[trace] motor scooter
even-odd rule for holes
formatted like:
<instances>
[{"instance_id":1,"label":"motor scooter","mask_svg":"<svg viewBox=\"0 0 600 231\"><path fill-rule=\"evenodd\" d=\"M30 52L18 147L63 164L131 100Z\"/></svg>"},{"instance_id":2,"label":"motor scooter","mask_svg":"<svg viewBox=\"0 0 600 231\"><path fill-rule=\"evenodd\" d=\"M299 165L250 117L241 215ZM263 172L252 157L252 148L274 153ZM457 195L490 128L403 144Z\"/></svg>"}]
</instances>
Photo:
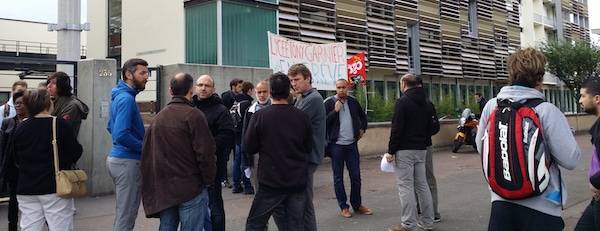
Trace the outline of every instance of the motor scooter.
<instances>
[{"instance_id":1,"label":"motor scooter","mask_svg":"<svg viewBox=\"0 0 600 231\"><path fill-rule=\"evenodd\" d=\"M475 150L478 150L475 141L475 137L477 132L478 122L474 114L472 114L470 109L467 108L463 110L457 128L458 132L456 134L454 138L454 142L452 152L456 153L460 147L464 144L468 145L472 145Z\"/></svg>"}]
</instances>

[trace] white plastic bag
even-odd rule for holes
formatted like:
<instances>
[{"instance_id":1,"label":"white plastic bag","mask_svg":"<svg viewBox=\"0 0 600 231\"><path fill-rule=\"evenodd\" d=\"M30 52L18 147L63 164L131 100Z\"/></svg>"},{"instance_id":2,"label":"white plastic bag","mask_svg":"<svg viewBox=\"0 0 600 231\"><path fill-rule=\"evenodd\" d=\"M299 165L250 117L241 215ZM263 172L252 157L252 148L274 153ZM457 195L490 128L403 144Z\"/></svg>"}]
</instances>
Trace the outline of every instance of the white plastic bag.
<instances>
[{"instance_id":1,"label":"white plastic bag","mask_svg":"<svg viewBox=\"0 0 600 231\"><path fill-rule=\"evenodd\" d=\"M245 168L244 171L246 178L250 178L252 174L252 170L251 172L250 168Z\"/></svg>"},{"instance_id":2,"label":"white plastic bag","mask_svg":"<svg viewBox=\"0 0 600 231\"><path fill-rule=\"evenodd\" d=\"M394 172L394 164L392 162L388 162L384 154L382 157L381 164L381 171L386 172Z\"/></svg>"}]
</instances>

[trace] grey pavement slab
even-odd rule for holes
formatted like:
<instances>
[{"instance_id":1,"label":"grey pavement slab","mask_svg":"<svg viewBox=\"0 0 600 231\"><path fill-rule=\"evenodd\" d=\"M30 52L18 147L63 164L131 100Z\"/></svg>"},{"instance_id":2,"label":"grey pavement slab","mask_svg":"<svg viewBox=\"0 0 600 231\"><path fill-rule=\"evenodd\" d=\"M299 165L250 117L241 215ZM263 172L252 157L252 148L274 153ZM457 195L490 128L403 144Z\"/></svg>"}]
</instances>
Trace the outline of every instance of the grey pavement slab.
<instances>
[{"instance_id":1,"label":"grey pavement slab","mask_svg":"<svg viewBox=\"0 0 600 231\"><path fill-rule=\"evenodd\" d=\"M456 230L487 230L490 208L490 197L487 185L481 172L479 155L469 146L464 146L456 153L451 153L449 149L436 150L434 154L434 166L438 184L439 210L442 215L442 221L434 225L436 231ZM332 172L328 160L320 166L315 174L314 202L319 230L343 230L354 231L387 230L388 227L400 224L401 211L399 203L397 185L393 173L384 173L379 170L380 156L362 156L361 163L362 187L362 199L364 205L374 210L374 215L353 214L352 218L344 218L340 216L333 188ZM588 133L575 136L582 150L582 156L576 170L561 170L568 186L568 201L564 209L565 230L572 230L585 207L591 198L587 179L591 146ZM113 195L98 197L76 198L77 213L74 224L75 230L112 230L115 203ZM224 188L223 195L225 203L227 230L244 230L246 218L253 199L253 195L232 194L230 189ZM135 230L158 230L159 220L144 218L143 207L140 208ZM0 203L0 231L7 230L6 219L7 203ZM349 179L346 172L345 183L349 193ZM270 230L277 230L271 219Z\"/></svg>"}]
</instances>

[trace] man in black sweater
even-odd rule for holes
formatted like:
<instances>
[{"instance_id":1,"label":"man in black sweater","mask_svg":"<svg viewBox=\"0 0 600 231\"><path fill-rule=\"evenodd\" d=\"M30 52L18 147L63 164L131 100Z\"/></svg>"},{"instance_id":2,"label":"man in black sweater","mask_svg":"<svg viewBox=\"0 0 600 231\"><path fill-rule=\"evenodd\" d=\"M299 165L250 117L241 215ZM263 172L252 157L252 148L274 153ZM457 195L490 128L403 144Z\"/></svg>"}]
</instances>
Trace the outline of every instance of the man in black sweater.
<instances>
[{"instance_id":1,"label":"man in black sweater","mask_svg":"<svg viewBox=\"0 0 600 231\"><path fill-rule=\"evenodd\" d=\"M426 169L425 165L426 151L431 134L432 121L429 115L428 105L424 89L418 86L417 77L412 74L406 74L401 79L401 88L403 95L395 102L388 151L385 155L388 162L393 162L395 173L397 179L402 211L401 224L389 229L391 231L399 231L414 230L416 226L426 230L433 230L433 224L434 214L431 194L426 179ZM415 191L419 198L422 215L422 221L418 221Z\"/></svg>"},{"instance_id":2,"label":"man in black sweater","mask_svg":"<svg viewBox=\"0 0 600 231\"><path fill-rule=\"evenodd\" d=\"M306 186L308 178L308 167L307 156L312 150L313 144L311 122L307 115L287 102L290 86L290 79L284 74L279 72L274 74L269 78L272 99L272 105L255 113L250 120L243 142L244 151L248 153L259 153L258 174L259 187L247 219L246 231L264 230L270 216L277 205L283 205L285 211L286 225L285 230L304 230L304 209L306 198Z\"/></svg>"}]
</instances>

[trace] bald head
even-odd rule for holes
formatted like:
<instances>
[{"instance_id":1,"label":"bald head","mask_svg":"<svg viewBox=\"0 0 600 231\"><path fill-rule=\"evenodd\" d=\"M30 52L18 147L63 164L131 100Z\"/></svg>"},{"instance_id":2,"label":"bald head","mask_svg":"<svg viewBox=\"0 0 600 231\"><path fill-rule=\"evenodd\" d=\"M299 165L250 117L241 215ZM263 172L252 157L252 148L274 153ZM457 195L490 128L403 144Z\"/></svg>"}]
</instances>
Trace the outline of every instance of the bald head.
<instances>
[{"instance_id":1,"label":"bald head","mask_svg":"<svg viewBox=\"0 0 600 231\"><path fill-rule=\"evenodd\" d=\"M205 99L209 98L213 94L215 90L214 86L214 82L212 78L208 75L201 75L196 82L196 93L199 99Z\"/></svg>"},{"instance_id":2,"label":"bald head","mask_svg":"<svg viewBox=\"0 0 600 231\"><path fill-rule=\"evenodd\" d=\"M170 91L173 96L181 96L190 97L191 100L191 96L193 92L193 78L190 74L184 73L178 73L175 77L171 79L170 84Z\"/></svg>"},{"instance_id":3,"label":"bald head","mask_svg":"<svg viewBox=\"0 0 600 231\"><path fill-rule=\"evenodd\" d=\"M403 92L408 89L415 87L418 85L417 77L414 74L408 73L401 77L401 88L402 92Z\"/></svg>"}]
</instances>

